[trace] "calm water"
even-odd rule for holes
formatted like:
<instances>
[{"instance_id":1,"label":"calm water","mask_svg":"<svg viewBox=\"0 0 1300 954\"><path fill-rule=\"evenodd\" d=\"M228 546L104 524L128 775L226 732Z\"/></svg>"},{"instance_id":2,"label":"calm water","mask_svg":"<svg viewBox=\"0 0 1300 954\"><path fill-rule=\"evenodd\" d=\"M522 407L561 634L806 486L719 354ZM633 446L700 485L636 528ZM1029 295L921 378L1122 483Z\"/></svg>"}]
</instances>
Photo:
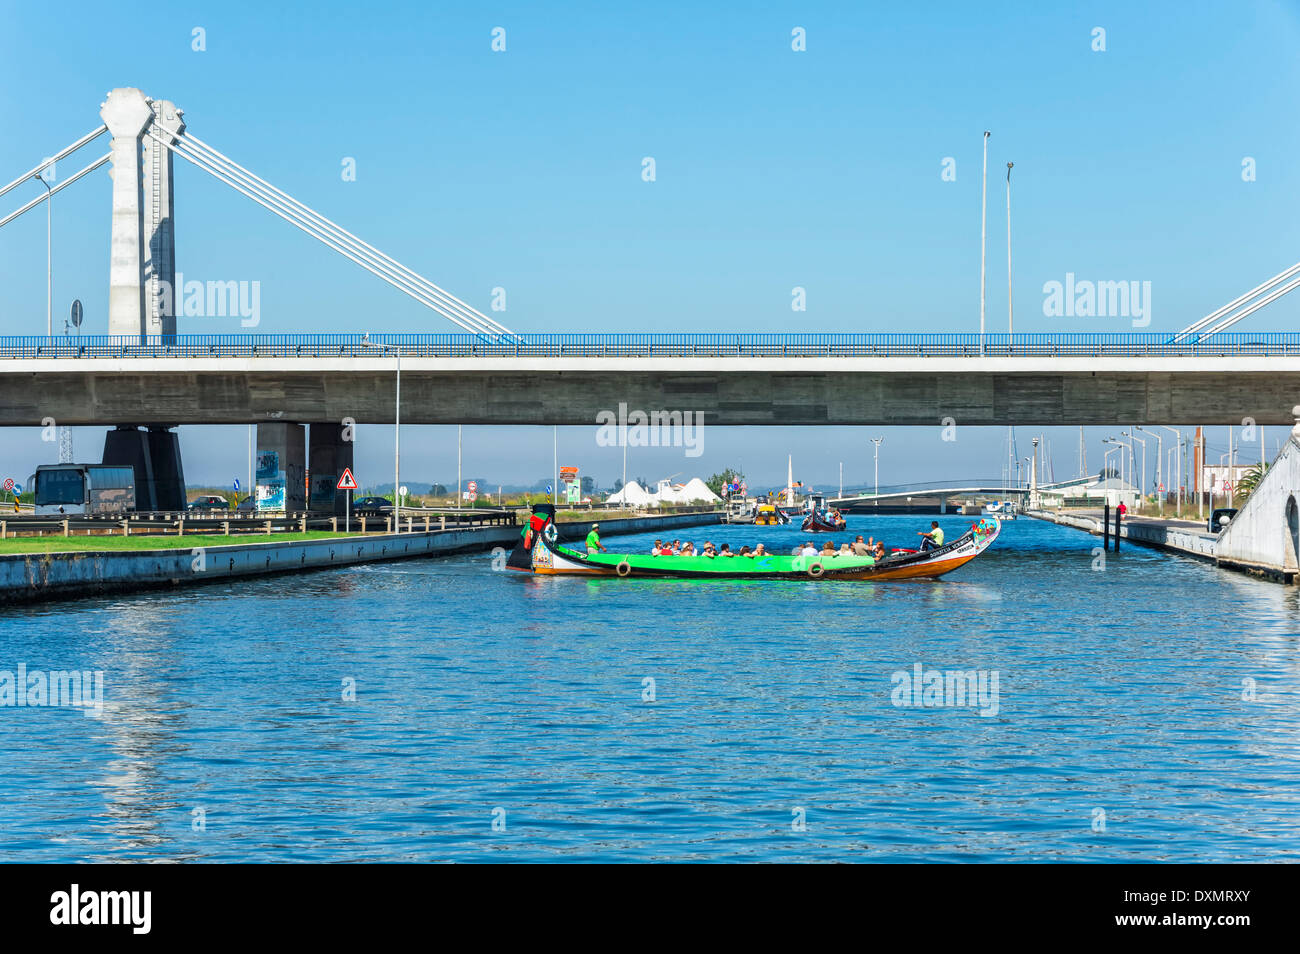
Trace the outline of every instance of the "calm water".
<instances>
[{"instance_id":1,"label":"calm water","mask_svg":"<svg viewBox=\"0 0 1300 954\"><path fill-rule=\"evenodd\" d=\"M494 570L490 555L427 560L0 612L0 670L103 669L105 708L99 720L69 708L0 708L0 857L10 860L536 860L1227 861L1300 859L1300 608L1294 590L1132 547L1093 571L1093 537L1024 519L1008 525L992 551L940 583L857 584L543 579ZM891 703L892 675L923 668L998 673L997 715L967 706L903 707ZM801 536L788 528L714 527L679 535L787 547ZM903 543L930 518L853 518L849 529ZM647 549L652 536L609 538L610 549ZM970 521L943 517L950 538ZM341 699L346 679L355 679L356 701ZM1255 700L1243 700L1244 679L1255 680Z\"/></svg>"}]
</instances>

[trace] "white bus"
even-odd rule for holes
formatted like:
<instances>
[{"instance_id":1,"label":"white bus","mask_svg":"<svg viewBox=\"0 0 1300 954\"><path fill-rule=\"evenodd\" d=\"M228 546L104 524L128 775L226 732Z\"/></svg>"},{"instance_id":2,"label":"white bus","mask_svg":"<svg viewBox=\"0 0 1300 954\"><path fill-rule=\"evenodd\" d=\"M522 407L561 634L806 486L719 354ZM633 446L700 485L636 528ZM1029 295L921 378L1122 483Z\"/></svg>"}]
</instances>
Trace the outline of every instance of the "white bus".
<instances>
[{"instance_id":1,"label":"white bus","mask_svg":"<svg viewBox=\"0 0 1300 954\"><path fill-rule=\"evenodd\" d=\"M129 465L83 464L40 465L28 484L34 487L36 515L120 513L135 510L136 502L133 467Z\"/></svg>"}]
</instances>

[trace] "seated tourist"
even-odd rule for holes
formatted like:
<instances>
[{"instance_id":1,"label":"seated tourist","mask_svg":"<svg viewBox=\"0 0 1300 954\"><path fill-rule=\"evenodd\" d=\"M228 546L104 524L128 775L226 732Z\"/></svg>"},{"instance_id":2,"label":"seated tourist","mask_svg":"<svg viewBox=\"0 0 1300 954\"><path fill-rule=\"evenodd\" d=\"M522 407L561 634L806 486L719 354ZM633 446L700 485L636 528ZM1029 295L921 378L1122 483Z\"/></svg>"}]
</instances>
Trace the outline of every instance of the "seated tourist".
<instances>
[{"instance_id":1,"label":"seated tourist","mask_svg":"<svg viewBox=\"0 0 1300 954\"><path fill-rule=\"evenodd\" d=\"M823 546L821 552L821 556L834 556L837 552L833 543L834 542L828 540Z\"/></svg>"},{"instance_id":2,"label":"seated tourist","mask_svg":"<svg viewBox=\"0 0 1300 954\"><path fill-rule=\"evenodd\" d=\"M839 551L839 555L852 555L853 551L849 543L845 542L840 546Z\"/></svg>"},{"instance_id":3,"label":"seated tourist","mask_svg":"<svg viewBox=\"0 0 1300 954\"><path fill-rule=\"evenodd\" d=\"M813 556L817 555L817 551L812 541L810 540L805 542L804 547L800 550L799 555L808 556Z\"/></svg>"},{"instance_id":4,"label":"seated tourist","mask_svg":"<svg viewBox=\"0 0 1300 954\"><path fill-rule=\"evenodd\" d=\"M747 545L742 545L741 549L739 552L739 556L749 557L753 555L749 546Z\"/></svg>"},{"instance_id":5,"label":"seated tourist","mask_svg":"<svg viewBox=\"0 0 1300 954\"><path fill-rule=\"evenodd\" d=\"M930 531L918 531L917 534L923 538L920 549L924 552L942 547L944 543L944 534L937 521L932 521Z\"/></svg>"},{"instance_id":6,"label":"seated tourist","mask_svg":"<svg viewBox=\"0 0 1300 954\"><path fill-rule=\"evenodd\" d=\"M661 540L655 540L652 551L652 555L656 556L661 555L663 550L663 545Z\"/></svg>"},{"instance_id":7,"label":"seated tourist","mask_svg":"<svg viewBox=\"0 0 1300 954\"><path fill-rule=\"evenodd\" d=\"M852 546L852 550L855 555L862 556L866 556L870 554L872 547L870 543L864 542L863 535L858 535Z\"/></svg>"},{"instance_id":8,"label":"seated tourist","mask_svg":"<svg viewBox=\"0 0 1300 954\"><path fill-rule=\"evenodd\" d=\"M706 541L703 547L702 554L700 555L711 558L716 557L716 551L712 542Z\"/></svg>"},{"instance_id":9,"label":"seated tourist","mask_svg":"<svg viewBox=\"0 0 1300 954\"><path fill-rule=\"evenodd\" d=\"M873 555L877 560L883 559L885 556L885 549L882 541L877 541L875 544Z\"/></svg>"},{"instance_id":10,"label":"seated tourist","mask_svg":"<svg viewBox=\"0 0 1300 954\"><path fill-rule=\"evenodd\" d=\"M757 557L762 556L767 556L768 552L765 550L764 545L761 543L756 546L756 547L751 556Z\"/></svg>"},{"instance_id":11,"label":"seated tourist","mask_svg":"<svg viewBox=\"0 0 1300 954\"><path fill-rule=\"evenodd\" d=\"M735 555L731 550L728 543L723 542L719 547L718 556L725 557L734 557Z\"/></svg>"}]
</instances>

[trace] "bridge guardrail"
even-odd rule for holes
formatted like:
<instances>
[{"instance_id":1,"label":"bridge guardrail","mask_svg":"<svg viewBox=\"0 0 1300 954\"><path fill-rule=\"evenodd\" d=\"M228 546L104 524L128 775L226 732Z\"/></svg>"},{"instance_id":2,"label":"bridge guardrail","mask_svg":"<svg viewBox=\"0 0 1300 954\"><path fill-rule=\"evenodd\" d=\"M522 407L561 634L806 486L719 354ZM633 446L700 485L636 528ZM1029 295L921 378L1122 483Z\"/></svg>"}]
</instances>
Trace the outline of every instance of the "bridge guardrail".
<instances>
[{"instance_id":1,"label":"bridge guardrail","mask_svg":"<svg viewBox=\"0 0 1300 954\"><path fill-rule=\"evenodd\" d=\"M468 358L484 357L615 358L880 358L1023 357L1173 357L1300 356L1300 332L1222 333L1198 340L1174 341L1175 333L1034 333L1016 334L936 333L782 333L692 333L672 334L620 333L511 335L492 338L470 334L385 334L366 337L352 334L264 334L48 337L44 336L0 336L0 359L255 358L370 358L379 363L391 360L394 352L375 347L378 343L399 347L404 357Z\"/></svg>"}]
</instances>

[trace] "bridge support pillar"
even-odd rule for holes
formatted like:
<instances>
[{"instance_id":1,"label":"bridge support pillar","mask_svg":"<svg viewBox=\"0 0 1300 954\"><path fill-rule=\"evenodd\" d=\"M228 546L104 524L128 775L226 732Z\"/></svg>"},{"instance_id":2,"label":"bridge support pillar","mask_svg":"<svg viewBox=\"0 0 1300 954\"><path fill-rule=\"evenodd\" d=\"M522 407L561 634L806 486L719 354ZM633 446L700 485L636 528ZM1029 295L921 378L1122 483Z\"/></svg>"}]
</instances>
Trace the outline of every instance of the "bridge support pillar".
<instances>
[{"instance_id":1,"label":"bridge support pillar","mask_svg":"<svg viewBox=\"0 0 1300 954\"><path fill-rule=\"evenodd\" d=\"M255 496L258 511L276 511L301 512L306 509L306 430L303 424L285 422L262 422L257 425L256 483Z\"/></svg>"},{"instance_id":2,"label":"bridge support pillar","mask_svg":"<svg viewBox=\"0 0 1300 954\"><path fill-rule=\"evenodd\" d=\"M120 426L106 434L102 463L133 466L135 474L137 509L153 511L183 511L187 505L186 490L178 434L165 426L151 426L143 430L133 425Z\"/></svg>"},{"instance_id":3,"label":"bridge support pillar","mask_svg":"<svg viewBox=\"0 0 1300 954\"><path fill-rule=\"evenodd\" d=\"M354 465L352 428L333 422L315 422L310 425L309 438L310 510L342 516L346 509L346 491L337 491L336 486L345 468L351 469Z\"/></svg>"}]
</instances>

